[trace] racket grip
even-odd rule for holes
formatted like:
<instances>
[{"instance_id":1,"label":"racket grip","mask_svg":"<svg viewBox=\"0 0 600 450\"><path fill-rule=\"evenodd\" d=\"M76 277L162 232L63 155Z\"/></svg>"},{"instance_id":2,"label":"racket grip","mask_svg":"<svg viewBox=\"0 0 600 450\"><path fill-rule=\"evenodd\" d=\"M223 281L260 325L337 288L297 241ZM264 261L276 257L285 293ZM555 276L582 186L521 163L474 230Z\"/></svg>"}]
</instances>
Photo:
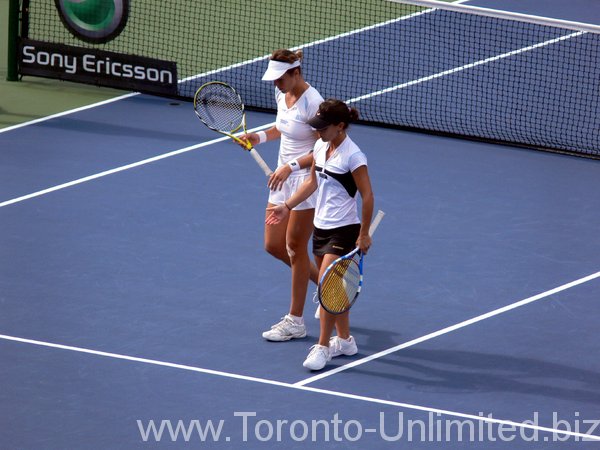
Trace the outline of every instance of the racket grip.
<instances>
[{"instance_id":1,"label":"racket grip","mask_svg":"<svg viewBox=\"0 0 600 450\"><path fill-rule=\"evenodd\" d=\"M250 148L250 153L259 166L261 167L264 172L266 176L270 176L273 172L269 167L262 157L260 155L254 148Z\"/></svg>"},{"instance_id":2,"label":"racket grip","mask_svg":"<svg viewBox=\"0 0 600 450\"><path fill-rule=\"evenodd\" d=\"M378 211L370 226L369 233L370 236L374 236L373 235L380 223L385 214L382 210L378 210Z\"/></svg>"}]
</instances>

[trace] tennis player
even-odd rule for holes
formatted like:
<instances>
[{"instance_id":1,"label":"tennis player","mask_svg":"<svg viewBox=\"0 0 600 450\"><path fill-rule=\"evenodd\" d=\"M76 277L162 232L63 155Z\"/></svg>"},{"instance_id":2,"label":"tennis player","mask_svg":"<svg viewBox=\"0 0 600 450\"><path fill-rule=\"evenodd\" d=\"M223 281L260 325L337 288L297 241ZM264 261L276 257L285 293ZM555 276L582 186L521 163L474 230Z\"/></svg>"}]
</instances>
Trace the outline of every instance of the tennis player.
<instances>
[{"instance_id":1,"label":"tennis player","mask_svg":"<svg viewBox=\"0 0 600 450\"><path fill-rule=\"evenodd\" d=\"M253 146L272 140L280 139L278 167L268 180L269 194L268 207L283 205L285 199L291 196L310 174L311 152L318 137L316 131L306 122L316 114L323 99L317 90L304 80L301 67L302 51L293 52L286 49L280 49L273 52L262 80L274 82L277 113L275 125L267 130L244 135L241 139L248 139ZM294 207L290 214L278 223L265 225L265 248L267 252L291 267L291 299L289 313L262 335L266 339L272 341L285 341L306 336L306 329L303 314L309 279L316 284L318 280L318 271L315 265L311 263L307 247L312 231L315 203L315 196L308 196Z\"/></svg>"},{"instance_id":2,"label":"tennis player","mask_svg":"<svg viewBox=\"0 0 600 450\"><path fill-rule=\"evenodd\" d=\"M328 99L321 104L316 115L308 121L309 125L316 129L320 137L314 147L313 158L310 175L294 194L281 204L268 207L266 222L269 226L285 222L294 209L317 191L316 209L314 218L313 251L320 278L328 266L337 258L348 253L357 247L366 254L372 242L369 232L374 205L374 197L368 172L366 156L346 133L349 124L358 119L358 111L335 99ZM350 332L349 311L338 315L333 315L320 308L320 335L318 343L312 346L303 366L312 370L320 370L334 357L341 355L355 355L358 350L356 342ZM359 219L356 192L360 193L363 208ZM337 335L331 338L335 326Z\"/></svg>"}]
</instances>

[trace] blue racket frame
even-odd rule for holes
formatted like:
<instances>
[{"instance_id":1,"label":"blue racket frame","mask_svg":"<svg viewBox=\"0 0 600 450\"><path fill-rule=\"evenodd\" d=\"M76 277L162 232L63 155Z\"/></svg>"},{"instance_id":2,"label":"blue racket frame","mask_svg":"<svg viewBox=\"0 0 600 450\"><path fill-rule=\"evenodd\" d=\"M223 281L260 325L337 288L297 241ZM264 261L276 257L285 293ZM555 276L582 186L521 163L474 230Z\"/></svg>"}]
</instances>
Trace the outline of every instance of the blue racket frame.
<instances>
[{"instance_id":1,"label":"blue racket frame","mask_svg":"<svg viewBox=\"0 0 600 450\"><path fill-rule=\"evenodd\" d=\"M331 314L335 314L336 315L344 313L350 309L357 299L361 291L363 283L363 262L364 256L360 250L357 248L349 253L334 260L326 269L322 276L318 285L318 298L322 308ZM357 291L352 299L348 299L348 306L346 309L339 311L332 311L326 306L322 300L322 288L323 282L326 278L329 272L334 269L335 266L342 261L347 260L354 260L356 255L360 255L357 263L354 262L350 264L357 264L359 271L359 279Z\"/></svg>"},{"instance_id":2,"label":"blue racket frame","mask_svg":"<svg viewBox=\"0 0 600 450\"><path fill-rule=\"evenodd\" d=\"M318 299L321 306L325 311L335 315L341 314L349 310L355 303L362 289L363 283L363 263L364 255L359 248L356 248L349 253L334 260L326 269L319 281L318 288ZM359 259L357 263L359 270L359 282L357 291L353 298L348 300L348 307L340 311L332 311L326 306L322 300L322 285L328 274L339 262L349 259L353 259L358 253ZM379 210L372 222L369 231L369 235L373 236L374 233L385 214L383 211Z\"/></svg>"}]
</instances>

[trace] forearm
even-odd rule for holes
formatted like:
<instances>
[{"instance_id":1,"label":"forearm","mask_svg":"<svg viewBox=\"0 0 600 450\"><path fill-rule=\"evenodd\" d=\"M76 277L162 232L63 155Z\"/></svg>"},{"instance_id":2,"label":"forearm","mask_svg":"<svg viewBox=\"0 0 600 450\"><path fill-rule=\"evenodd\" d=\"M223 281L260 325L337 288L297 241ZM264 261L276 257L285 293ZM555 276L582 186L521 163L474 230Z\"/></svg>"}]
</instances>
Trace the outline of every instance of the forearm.
<instances>
[{"instance_id":1,"label":"forearm","mask_svg":"<svg viewBox=\"0 0 600 450\"><path fill-rule=\"evenodd\" d=\"M361 196L362 204L361 224L360 235L363 236L368 236L370 226L374 208L374 196L369 178L367 166L366 165L360 167L353 172L353 176Z\"/></svg>"},{"instance_id":2,"label":"forearm","mask_svg":"<svg viewBox=\"0 0 600 450\"><path fill-rule=\"evenodd\" d=\"M362 199L361 225L360 234L363 235L368 235L374 209L374 196L372 192L360 198Z\"/></svg>"},{"instance_id":3,"label":"forearm","mask_svg":"<svg viewBox=\"0 0 600 450\"><path fill-rule=\"evenodd\" d=\"M310 197L312 193L316 190L317 186L316 178L315 180L312 176L309 178L307 178L294 194L285 201L286 205L290 210L292 209Z\"/></svg>"}]
</instances>

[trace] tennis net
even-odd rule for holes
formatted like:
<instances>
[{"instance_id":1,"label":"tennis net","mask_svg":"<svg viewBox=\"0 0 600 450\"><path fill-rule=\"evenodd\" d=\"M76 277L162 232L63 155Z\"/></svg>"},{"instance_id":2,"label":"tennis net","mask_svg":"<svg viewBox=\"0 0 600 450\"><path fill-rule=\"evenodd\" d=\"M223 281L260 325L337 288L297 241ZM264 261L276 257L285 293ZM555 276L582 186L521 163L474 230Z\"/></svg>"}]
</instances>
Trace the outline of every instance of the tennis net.
<instances>
[{"instance_id":1,"label":"tennis net","mask_svg":"<svg viewBox=\"0 0 600 450\"><path fill-rule=\"evenodd\" d=\"M135 81L136 71L125 73L118 55L133 55L147 59L132 61L132 67L140 67L145 60L173 62L177 72L172 89L156 93L191 98L198 87L207 81L220 80L234 85L248 107L274 110L273 85L260 80L271 51L277 48L304 49L303 74L326 97L335 97L348 101L359 109L362 121L599 157L600 141L598 83L600 79L600 27L499 12L465 5L425 0L311 0L295 1L254 0L251 5L241 0L209 0L183 3L170 0L122 1L95 0L86 2L22 0L20 67L25 69L28 61L47 70L37 74L146 91L145 87L119 81ZM93 64L69 70L68 52L74 48L90 51L102 51ZM162 71L139 71L140 78L159 78L166 83ZM39 45L40 51L23 48L26 44Z\"/></svg>"}]
</instances>

